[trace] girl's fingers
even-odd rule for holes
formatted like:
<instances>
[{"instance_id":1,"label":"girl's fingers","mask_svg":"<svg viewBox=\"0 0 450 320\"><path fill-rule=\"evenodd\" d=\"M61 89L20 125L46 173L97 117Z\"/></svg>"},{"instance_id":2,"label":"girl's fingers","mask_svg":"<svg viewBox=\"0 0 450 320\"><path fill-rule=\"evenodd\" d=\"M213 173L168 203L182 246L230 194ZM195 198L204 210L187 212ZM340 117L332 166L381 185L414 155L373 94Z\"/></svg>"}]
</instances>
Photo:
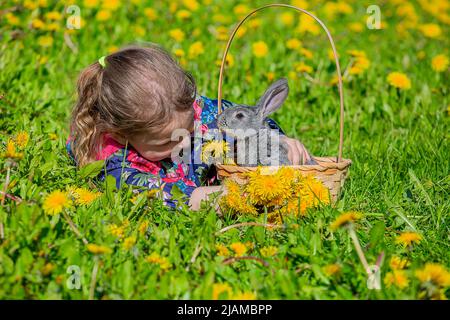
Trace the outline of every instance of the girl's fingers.
<instances>
[{"instance_id":1,"label":"girl's fingers","mask_svg":"<svg viewBox=\"0 0 450 320\"><path fill-rule=\"evenodd\" d=\"M305 164L308 160L308 153L306 149L302 143L300 141L296 140L296 144L302 156L302 164Z\"/></svg>"},{"instance_id":2,"label":"girl's fingers","mask_svg":"<svg viewBox=\"0 0 450 320\"><path fill-rule=\"evenodd\" d=\"M300 154L295 142L295 140L291 139L289 139L288 142L289 149L292 156L290 157L292 158L291 163L294 165L298 165L300 162L300 158L301 154Z\"/></svg>"},{"instance_id":3,"label":"girl's fingers","mask_svg":"<svg viewBox=\"0 0 450 320\"><path fill-rule=\"evenodd\" d=\"M300 165L304 163L304 155L302 147L298 140L294 140L294 144L296 152L298 155L299 160L298 161L297 165Z\"/></svg>"}]
</instances>

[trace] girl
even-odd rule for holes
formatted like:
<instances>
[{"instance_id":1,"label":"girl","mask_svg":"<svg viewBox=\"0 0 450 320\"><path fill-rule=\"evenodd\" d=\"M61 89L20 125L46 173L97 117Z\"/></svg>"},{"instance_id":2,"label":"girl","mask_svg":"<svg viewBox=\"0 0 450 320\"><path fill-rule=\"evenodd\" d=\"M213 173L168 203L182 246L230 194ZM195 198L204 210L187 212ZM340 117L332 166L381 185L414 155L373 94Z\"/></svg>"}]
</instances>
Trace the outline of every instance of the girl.
<instances>
[{"instance_id":1,"label":"girl","mask_svg":"<svg viewBox=\"0 0 450 320\"><path fill-rule=\"evenodd\" d=\"M193 141L194 126L199 125L202 132L211 129L216 129L217 101L198 94L193 77L179 66L166 50L154 44L143 47L129 47L102 58L82 71L77 82L78 99L72 113L70 135L66 143L67 151L78 167L97 160L105 160L106 169L99 174L99 179L104 180L107 175L114 175L118 189L122 182L148 189L161 189L163 201L171 207L176 207L176 200L172 199L172 189L175 185L189 198L188 203L192 210L199 209L201 200L206 200L209 194L216 192L223 195L227 191L215 179L214 166L207 163L186 162L173 160L171 154L176 148L180 149ZM306 153L302 144L297 140L283 136L289 147L289 158L293 164L299 164L302 157L304 162ZM172 132L176 129L184 129L191 133L190 137L173 141ZM198 159L195 153L200 151L197 145L192 150L191 160ZM222 99L223 108L233 107L234 103ZM283 132L273 120L267 119L270 126Z\"/></svg>"}]
</instances>

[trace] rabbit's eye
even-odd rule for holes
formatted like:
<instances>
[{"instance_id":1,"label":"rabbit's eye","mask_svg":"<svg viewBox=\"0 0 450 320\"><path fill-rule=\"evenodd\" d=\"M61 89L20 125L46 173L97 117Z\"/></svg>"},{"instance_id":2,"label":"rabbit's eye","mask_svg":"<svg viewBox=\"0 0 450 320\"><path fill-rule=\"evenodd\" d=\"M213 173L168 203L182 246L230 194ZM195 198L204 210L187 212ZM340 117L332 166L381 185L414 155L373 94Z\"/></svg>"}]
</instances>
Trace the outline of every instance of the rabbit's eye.
<instances>
[{"instance_id":1,"label":"rabbit's eye","mask_svg":"<svg viewBox=\"0 0 450 320\"><path fill-rule=\"evenodd\" d=\"M236 118L241 119L244 117L244 114L240 113L237 113L236 116Z\"/></svg>"}]
</instances>

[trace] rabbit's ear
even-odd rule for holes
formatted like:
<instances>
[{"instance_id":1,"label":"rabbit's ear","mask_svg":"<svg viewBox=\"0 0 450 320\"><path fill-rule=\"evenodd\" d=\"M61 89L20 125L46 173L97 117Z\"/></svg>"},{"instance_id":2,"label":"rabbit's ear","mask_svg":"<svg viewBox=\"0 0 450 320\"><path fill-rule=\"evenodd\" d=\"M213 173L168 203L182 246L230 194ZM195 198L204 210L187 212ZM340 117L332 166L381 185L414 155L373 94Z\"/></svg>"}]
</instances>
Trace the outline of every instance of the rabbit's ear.
<instances>
[{"instance_id":1,"label":"rabbit's ear","mask_svg":"<svg viewBox=\"0 0 450 320\"><path fill-rule=\"evenodd\" d=\"M259 100L256 106L258 108L257 113L258 117L264 119L268 115L280 108L283 103L286 99L289 92L289 88L288 83L286 78L281 78L274 83L270 86Z\"/></svg>"}]
</instances>

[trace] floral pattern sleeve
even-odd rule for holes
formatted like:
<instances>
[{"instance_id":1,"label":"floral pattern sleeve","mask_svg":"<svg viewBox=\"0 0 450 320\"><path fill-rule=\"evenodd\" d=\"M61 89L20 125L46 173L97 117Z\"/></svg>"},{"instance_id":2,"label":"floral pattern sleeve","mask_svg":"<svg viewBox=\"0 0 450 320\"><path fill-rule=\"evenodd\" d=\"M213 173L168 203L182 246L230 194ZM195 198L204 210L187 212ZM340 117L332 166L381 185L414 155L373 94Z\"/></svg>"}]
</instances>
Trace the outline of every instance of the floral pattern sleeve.
<instances>
[{"instance_id":1,"label":"floral pattern sleeve","mask_svg":"<svg viewBox=\"0 0 450 320\"><path fill-rule=\"evenodd\" d=\"M186 162L174 162L170 158L157 161L150 161L144 158L131 146L127 147L120 144L107 134L103 136L103 145L100 153L96 155L96 160L105 160L106 172L102 171L97 178L102 182L108 174L115 178L118 189L124 183L140 187L138 190L159 189L163 200L166 205L173 208L178 207L177 201L173 199L173 187L177 186L181 192L186 195L187 202L194 189L200 186L219 184L216 178L213 164L202 161L202 146L211 139L202 135L197 136L195 133L218 132L217 123L217 99L213 100L198 94L193 104L195 129L191 137L190 161ZM285 134L274 120L267 118L267 122L272 129L277 129L281 134ZM68 154L75 160L71 149L71 141L70 136L66 144ZM235 104L227 100L222 100L223 109L235 106Z\"/></svg>"}]
</instances>

